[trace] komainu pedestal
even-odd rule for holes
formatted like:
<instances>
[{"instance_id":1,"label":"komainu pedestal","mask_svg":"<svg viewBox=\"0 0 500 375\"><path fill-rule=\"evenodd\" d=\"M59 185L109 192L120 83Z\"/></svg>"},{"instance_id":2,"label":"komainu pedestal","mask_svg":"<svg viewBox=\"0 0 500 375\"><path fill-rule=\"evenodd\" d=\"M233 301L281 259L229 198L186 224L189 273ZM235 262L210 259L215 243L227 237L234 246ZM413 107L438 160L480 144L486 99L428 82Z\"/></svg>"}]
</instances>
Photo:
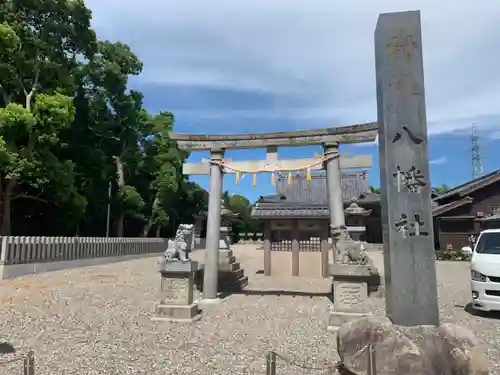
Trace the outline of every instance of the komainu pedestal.
<instances>
[{"instance_id":1,"label":"komainu pedestal","mask_svg":"<svg viewBox=\"0 0 500 375\"><path fill-rule=\"evenodd\" d=\"M229 250L230 249L231 241L230 232L231 234L231 227L225 226L221 226L220 230L219 249Z\"/></svg>"},{"instance_id":2,"label":"komainu pedestal","mask_svg":"<svg viewBox=\"0 0 500 375\"><path fill-rule=\"evenodd\" d=\"M360 243L351 239L348 232L345 228L334 228L332 231L332 237L334 241L334 249L336 252L336 262L329 265L329 273L333 278L332 286L334 303L329 315L328 331L337 331L340 326L351 320L360 318L370 315L365 309L365 301L367 300L369 292L377 289L380 282L380 276L378 270L362 247Z\"/></svg>"},{"instance_id":3,"label":"komainu pedestal","mask_svg":"<svg viewBox=\"0 0 500 375\"><path fill-rule=\"evenodd\" d=\"M201 319L201 313L197 303L194 303L194 277L195 273L198 269L198 263L193 261L185 262L167 262L162 264L160 271L161 276L160 301L156 308L156 316L152 319L157 320L189 323Z\"/></svg>"},{"instance_id":4,"label":"komainu pedestal","mask_svg":"<svg viewBox=\"0 0 500 375\"><path fill-rule=\"evenodd\" d=\"M365 309L364 304L368 297L368 286L367 279L371 276L373 271L371 266L365 265L337 264L331 264L329 268L330 274L333 278L332 288L333 290L333 308L329 311L328 331L335 332L344 324L354 319L358 319L370 315Z\"/></svg>"}]
</instances>

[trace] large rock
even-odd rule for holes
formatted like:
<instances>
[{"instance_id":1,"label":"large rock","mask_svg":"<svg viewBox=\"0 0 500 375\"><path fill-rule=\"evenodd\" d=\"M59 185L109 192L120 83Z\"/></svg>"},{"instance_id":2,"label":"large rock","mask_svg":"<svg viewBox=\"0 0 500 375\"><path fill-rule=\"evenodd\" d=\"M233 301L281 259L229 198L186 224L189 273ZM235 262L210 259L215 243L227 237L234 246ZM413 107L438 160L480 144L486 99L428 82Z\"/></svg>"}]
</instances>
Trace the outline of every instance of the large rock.
<instances>
[{"instance_id":1,"label":"large rock","mask_svg":"<svg viewBox=\"0 0 500 375\"><path fill-rule=\"evenodd\" d=\"M460 326L449 324L444 324L439 327L431 326L401 327L393 325L389 318L370 317L352 321L340 327L338 334L338 352L346 367L358 375L367 374L367 353L356 356L357 352L368 344L372 344L376 354L376 375L488 375L489 374L487 362L473 333L467 329Z\"/></svg>"}]
</instances>

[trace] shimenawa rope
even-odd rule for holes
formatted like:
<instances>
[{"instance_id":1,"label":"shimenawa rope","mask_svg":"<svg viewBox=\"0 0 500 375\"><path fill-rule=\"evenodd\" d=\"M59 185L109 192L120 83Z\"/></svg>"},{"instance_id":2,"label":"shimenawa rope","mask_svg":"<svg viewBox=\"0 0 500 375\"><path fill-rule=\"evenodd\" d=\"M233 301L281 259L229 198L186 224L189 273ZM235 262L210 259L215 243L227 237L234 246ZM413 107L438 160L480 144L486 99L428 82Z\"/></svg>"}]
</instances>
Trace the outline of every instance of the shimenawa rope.
<instances>
[{"instance_id":1,"label":"shimenawa rope","mask_svg":"<svg viewBox=\"0 0 500 375\"><path fill-rule=\"evenodd\" d=\"M288 184L291 184L292 179L292 175L290 170L286 168L260 168L252 170L247 170L234 167L221 161L210 159L209 162L210 164L217 165L222 168L228 169L236 172L236 184L238 184L240 180L240 174L253 174L253 186L256 186L256 173L266 172L268 173L272 173L271 178L271 183L274 184L275 182L275 173L284 172L288 172ZM311 168L324 163L329 160L339 157L340 153L336 152L322 157L317 161L305 166L299 168L295 168L294 171L307 170L306 178L309 183L311 180L311 174L310 172Z\"/></svg>"}]
</instances>

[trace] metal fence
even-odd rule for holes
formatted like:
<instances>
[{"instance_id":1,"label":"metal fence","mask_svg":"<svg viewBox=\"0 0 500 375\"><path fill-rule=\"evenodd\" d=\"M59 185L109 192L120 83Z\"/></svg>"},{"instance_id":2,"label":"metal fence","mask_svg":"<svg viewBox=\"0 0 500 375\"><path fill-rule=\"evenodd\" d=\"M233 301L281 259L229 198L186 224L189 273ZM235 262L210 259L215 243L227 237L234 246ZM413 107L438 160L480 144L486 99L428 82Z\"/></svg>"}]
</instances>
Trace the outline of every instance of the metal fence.
<instances>
[{"instance_id":1,"label":"metal fence","mask_svg":"<svg viewBox=\"0 0 500 375\"><path fill-rule=\"evenodd\" d=\"M313 371L326 371L324 370L336 371L341 375L358 375L348 368L342 361L338 361L330 365L321 365L309 364L303 361L298 361L294 358L273 350L266 353L266 375L277 375L276 368L277 360L280 359L290 366L294 366ZM22 362L23 368L23 375L35 375L35 360L33 351L30 351L25 355L18 356L7 360L0 361L0 375L1 373L1 367L4 367L9 364L17 362ZM353 357L353 359L366 353L367 367L367 375L376 375L376 361L375 350L372 344L368 344L358 351ZM13 375L10 371L8 375Z\"/></svg>"},{"instance_id":2,"label":"metal fence","mask_svg":"<svg viewBox=\"0 0 500 375\"><path fill-rule=\"evenodd\" d=\"M338 361L330 365L323 365L309 364L303 361L298 361L294 358L273 350L266 353L266 375L277 375L276 368L278 359L282 360L289 366L293 366L308 370L315 371L334 371L341 375L358 375L348 368L342 361ZM353 357L353 359L362 355L362 354L366 354L367 368L367 375L376 375L376 361L375 350L372 344L368 344L359 350Z\"/></svg>"},{"instance_id":3,"label":"metal fence","mask_svg":"<svg viewBox=\"0 0 500 375\"><path fill-rule=\"evenodd\" d=\"M3 374L2 367L6 367L10 364L18 362L21 364L22 362L22 375L35 375L35 360L33 351L29 351L27 354L14 357L10 359L6 360L0 361L0 374ZM10 371L7 373L10 375L15 375Z\"/></svg>"}]
</instances>

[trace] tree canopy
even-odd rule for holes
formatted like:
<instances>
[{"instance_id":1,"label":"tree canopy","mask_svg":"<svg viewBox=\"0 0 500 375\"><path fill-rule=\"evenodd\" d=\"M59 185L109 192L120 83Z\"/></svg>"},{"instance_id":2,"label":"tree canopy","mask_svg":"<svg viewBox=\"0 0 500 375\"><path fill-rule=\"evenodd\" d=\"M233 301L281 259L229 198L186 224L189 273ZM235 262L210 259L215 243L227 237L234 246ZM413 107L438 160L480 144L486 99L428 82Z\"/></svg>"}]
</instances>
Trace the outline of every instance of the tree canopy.
<instances>
[{"instance_id":1,"label":"tree canopy","mask_svg":"<svg viewBox=\"0 0 500 375\"><path fill-rule=\"evenodd\" d=\"M445 184L440 185L442 186L436 187L433 190L433 191L438 194L443 194L449 191L450 189L450 187Z\"/></svg>"},{"instance_id":2,"label":"tree canopy","mask_svg":"<svg viewBox=\"0 0 500 375\"><path fill-rule=\"evenodd\" d=\"M246 197L239 195L230 195L229 192L225 191L222 197L226 208L238 215L237 217L232 220L232 232L234 233L233 240L238 241L238 237L239 233L255 233L263 231L263 223L256 220L251 217L251 213L253 206Z\"/></svg>"},{"instance_id":3,"label":"tree canopy","mask_svg":"<svg viewBox=\"0 0 500 375\"><path fill-rule=\"evenodd\" d=\"M143 107L143 94L129 87L129 79L142 73L143 64L128 46L118 41L99 40L91 25L91 13L82 0L4 0L0 5L0 235L104 236L106 232L108 204L111 210L111 236L148 236L171 235L180 222L192 222L192 216L204 209L206 194L202 188L182 176L182 163L189 154L178 149L167 135L174 122L174 115L167 111L152 115Z\"/></svg>"}]
</instances>

